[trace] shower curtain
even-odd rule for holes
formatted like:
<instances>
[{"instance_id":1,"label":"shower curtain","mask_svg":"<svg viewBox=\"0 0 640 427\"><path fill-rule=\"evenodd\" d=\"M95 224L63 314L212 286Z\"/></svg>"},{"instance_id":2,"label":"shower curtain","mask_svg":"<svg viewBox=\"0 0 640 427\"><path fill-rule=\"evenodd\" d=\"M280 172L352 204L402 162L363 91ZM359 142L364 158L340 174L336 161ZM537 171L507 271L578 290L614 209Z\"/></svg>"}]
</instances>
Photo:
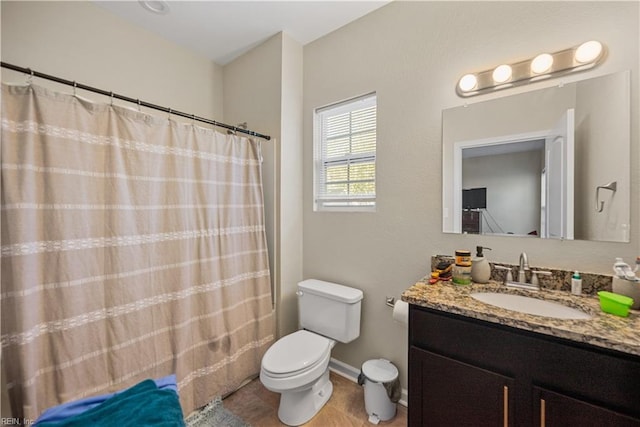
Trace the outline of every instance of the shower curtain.
<instances>
[{"instance_id":1,"label":"shower curtain","mask_svg":"<svg viewBox=\"0 0 640 427\"><path fill-rule=\"evenodd\" d=\"M120 106L93 103L73 95L55 92L35 85L12 86L2 85L1 207L1 346L13 416L33 419L50 406L88 396L120 390L144 379L176 374L184 415L210 401L214 396L228 393L249 377L259 372L261 357L274 338L269 270L265 237L259 142L148 114Z\"/></svg>"}]
</instances>

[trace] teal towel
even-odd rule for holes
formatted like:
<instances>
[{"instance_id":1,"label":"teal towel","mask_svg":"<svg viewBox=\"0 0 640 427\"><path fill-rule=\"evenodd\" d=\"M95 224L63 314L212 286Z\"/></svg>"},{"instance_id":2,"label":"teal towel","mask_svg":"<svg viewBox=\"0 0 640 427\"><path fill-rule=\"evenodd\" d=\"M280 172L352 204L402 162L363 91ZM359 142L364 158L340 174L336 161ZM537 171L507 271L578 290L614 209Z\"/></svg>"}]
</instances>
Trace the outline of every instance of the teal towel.
<instances>
[{"instance_id":1,"label":"teal towel","mask_svg":"<svg viewBox=\"0 0 640 427\"><path fill-rule=\"evenodd\" d=\"M39 427L131 427L148 426L171 427L184 427L183 415L178 396L173 390L159 389L153 380L144 380L136 385L116 395L97 406L85 412L62 421L40 423Z\"/></svg>"}]
</instances>

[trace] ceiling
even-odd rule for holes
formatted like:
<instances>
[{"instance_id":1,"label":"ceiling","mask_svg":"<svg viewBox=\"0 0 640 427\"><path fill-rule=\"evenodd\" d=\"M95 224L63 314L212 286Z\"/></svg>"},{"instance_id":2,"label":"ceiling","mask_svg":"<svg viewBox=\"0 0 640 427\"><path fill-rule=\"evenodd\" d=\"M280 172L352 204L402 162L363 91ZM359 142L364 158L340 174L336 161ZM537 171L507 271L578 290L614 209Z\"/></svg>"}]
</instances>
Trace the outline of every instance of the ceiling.
<instances>
[{"instance_id":1,"label":"ceiling","mask_svg":"<svg viewBox=\"0 0 640 427\"><path fill-rule=\"evenodd\" d=\"M351 22L388 3L391 0L366 0L346 1L342 0L252 1L239 0L233 1L167 1L168 12L164 14L153 13L145 9L140 1L93 1L99 6L134 24L223 65L227 63L276 34L283 31L303 45L313 41ZM162 2L150 1L156 5Z\"/></svg>"}]
</instances>

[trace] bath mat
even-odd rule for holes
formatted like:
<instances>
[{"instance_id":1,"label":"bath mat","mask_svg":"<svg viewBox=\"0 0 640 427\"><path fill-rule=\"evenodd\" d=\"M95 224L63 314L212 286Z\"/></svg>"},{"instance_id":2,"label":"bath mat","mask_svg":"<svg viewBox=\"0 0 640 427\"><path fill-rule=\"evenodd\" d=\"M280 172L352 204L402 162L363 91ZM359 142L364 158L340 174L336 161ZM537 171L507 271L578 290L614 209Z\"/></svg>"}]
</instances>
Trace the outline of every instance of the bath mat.
<instances>
[{"instance_id":1,"label":"bath mat","mask_svg":"<svg viewBox=\"0 0 640 427\"><path fill-rule=\"evenodd\" d=\"M216 397L200 411L192 414L187 417L185 421L187 427L252 427L236 415L224 408L220 397Z\"/></svg>"}]
</instances>

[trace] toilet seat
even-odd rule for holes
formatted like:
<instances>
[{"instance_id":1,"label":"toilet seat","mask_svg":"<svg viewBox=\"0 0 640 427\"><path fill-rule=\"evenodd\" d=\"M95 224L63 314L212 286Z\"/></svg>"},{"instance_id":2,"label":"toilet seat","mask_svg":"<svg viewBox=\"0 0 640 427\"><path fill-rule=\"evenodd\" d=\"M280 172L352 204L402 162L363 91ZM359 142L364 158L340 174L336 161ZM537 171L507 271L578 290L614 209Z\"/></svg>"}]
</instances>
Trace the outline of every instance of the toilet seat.
<instances>
[{"instance_id":1,"label":"toilet seat","mask_svg":"<svg viewBox=\"0 0 640 427\"><path fill-rule=\"evenodd\" d=\"M332 340L305 330L300 330L281 338L270 347L265 354L262 360L262 368L270 377L277 378L290 377L312 369L317 365L325 360L330 353L332 346Z\"/></svg>"}]
</instances>

